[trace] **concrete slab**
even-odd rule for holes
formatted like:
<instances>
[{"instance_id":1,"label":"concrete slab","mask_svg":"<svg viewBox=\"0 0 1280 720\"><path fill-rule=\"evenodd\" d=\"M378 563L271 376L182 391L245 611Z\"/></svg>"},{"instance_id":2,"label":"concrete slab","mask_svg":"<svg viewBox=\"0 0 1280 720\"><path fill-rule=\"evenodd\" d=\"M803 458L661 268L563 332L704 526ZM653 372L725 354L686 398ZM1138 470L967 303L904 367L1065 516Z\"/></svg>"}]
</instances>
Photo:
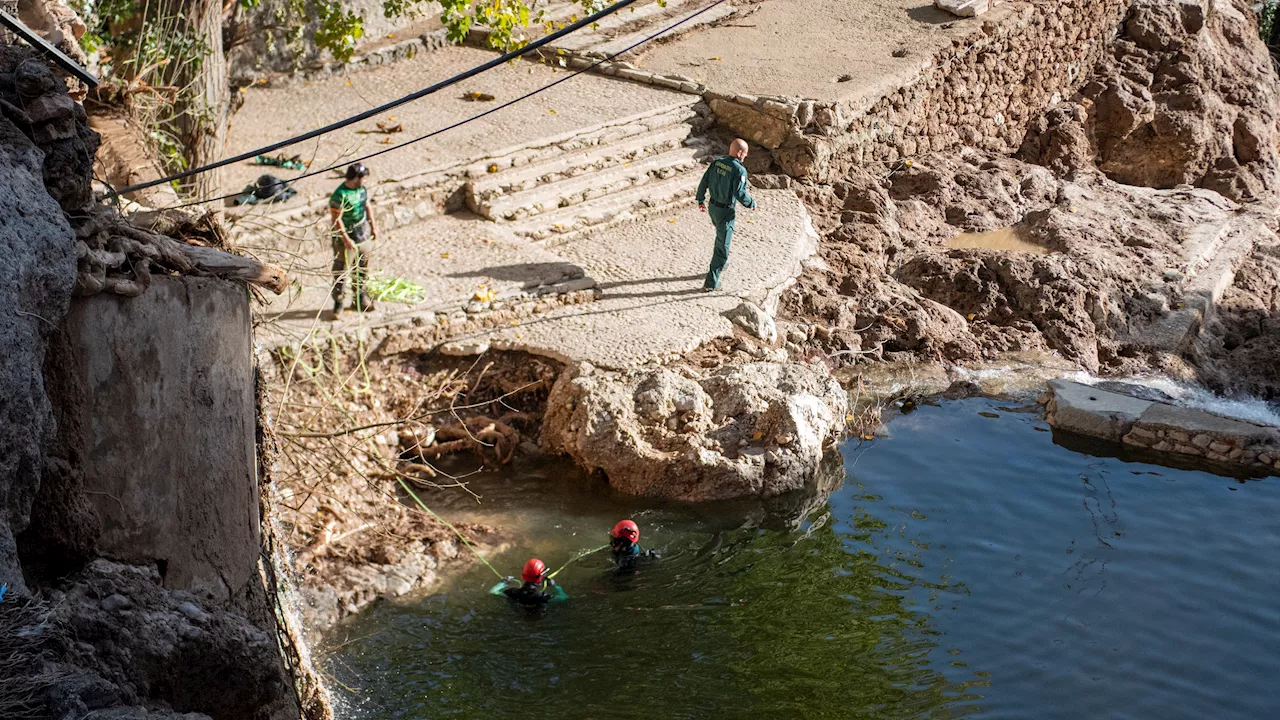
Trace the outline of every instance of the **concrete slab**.
<instances>
[{"instance_id":1,"label":"concrete slab","mask_svg":"<svg viewBox=\"0 0 1280 720\"><path fill-rule=\"evenodd\" d=\"M929 67L936 52L950 46L953 37L961 37L982 21L958 18L937 8L929 0L763 0L754 4L740 3L740 12L730 19L690 31L669 42L651 45L637 58L623 57L647 71L687 76L719 93L798 97L834 102L866 98L871 101L903 86Z\"/></svg>"},{"instance_id":2,"label":"concrete slab","mask_svg":"<svg viewBox=\"0 0 1280 720\"><path fill-rule=\"evenodd\" d=\"M1053 380L1048 384L1053 396L1047 408L1047 421L1055 429L1118 442L1129 432L1138 420L1154 403L1150 401L1098 389L1084 384L1061 380Z\"/></svg>"},{"instance_id":3,"label":"concrete slab","mask_svg":"<svg viewBox=\"0 0 1280 720\"><path fill-rule=\"evenodd\" d=\"M705 215L691 205L664 215L593 234L554 248L557 255L580 267L599 282L603 295L592 304L557 309L540 318L485 334L494 348L524 350L565 360L587 361L604 368L621 369L682 355L715 338L733 334L733 325L725 316L745 299L763 307L801 271L801 261L816 251L818 239L804 206L791 190L754 192L760 208L755 211L740 210L729 263L719 292L705 294L700 290L714 243L713 227Z\"/></svg>"},{"instance_id":4,"label":"concrete slab","mask_svg":"<svg viewBox=\"0 0 1280 720\"><path fill-rule=\"evenodd\" d=\"M800 273L802 261L817 251L817 235L802 203L792 191L756 191L757 211L740 210L730 261L720 291L704 295L700 290L714 244L714 230L706 215L690 205L662 215L595 232L551 248L513 242L501 226L469 215L443 215L392 232L375 250L373 266L378 275L405 279L423 286L427 301L414 305L383 303L371 314L346 313L336 322L330 321L331 251L314 247L306 253L264 252L264 259L285 263L301 290L276 300L263 313L258 337L268 344L300 341L315 332L349 333L364 328L433 323L442 315L458 315L478 292L492 292L501 301L536 295L542 289L569 293L598 286L602 294L595 302L557 306L537 316L455 338L462 346L526 351L566 361L586 360L604 368L627 368L686 353L716 337L731 335L734 327L724 315L746 300L765 308L775 307L778 293Z\"/></svg>"},{"instance_id":5,"label":"concrete slab","mask_svg":"<svg viewBox=\"0 0 1280 720\"><path fill-rule=\"evenodd\" d=\"M298 285L294 291L273 299L260 315L259 337L269 344L305 338L318 327L337 334L365 327L395 325L463 310L478 292L491 294L505 301L543 288L585 280L583 268L536 246L512 244L498 226L473 215L439 215L409 226L389 231L372 248L372 266L375 277L399 278L422 286L425 300L415 304L383 302L371 314L346 313L336 322L331 322L332 251L327 241L308 243L306 247L257 251L263 259L285 268ZM347 301L352 299L348 288Z\"/></svg>"},{"instance_id":6,"label":"concrete slab","mask_svg":"<svg viewBox=\"0 0 1280 720\"><path fill-rule=\"evenodd\" d=\"M1153 431L1179 431L1193 437L1200 435L1208 435L1214 438L1236 438L1248 444L1261 443L1272 443L1280 441L1280 432L1275 428L1261 426L1239 420L1218 416L1201 410L1156 403L1142 413L1135 427Z\"/></svg>"}]
</instances>

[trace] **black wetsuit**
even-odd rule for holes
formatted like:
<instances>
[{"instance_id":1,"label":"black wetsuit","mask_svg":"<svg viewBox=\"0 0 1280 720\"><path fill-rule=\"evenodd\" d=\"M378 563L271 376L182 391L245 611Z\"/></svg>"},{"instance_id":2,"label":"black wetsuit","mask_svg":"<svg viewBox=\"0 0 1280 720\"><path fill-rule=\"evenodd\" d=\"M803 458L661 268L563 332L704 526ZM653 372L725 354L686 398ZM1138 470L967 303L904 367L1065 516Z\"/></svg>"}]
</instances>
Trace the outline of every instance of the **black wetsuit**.
<instances>
[{"instance_id":1,"label":"black wetsuit","mask_svg":"<svg viewBox=\"0 0 1280 720\"><path fill-rule=\"evenodd\" d=\"M638 543L633 543L623 538L611 538L611 549L612 557L616 566L620 570L627 570L634 569L646 562L659 559L658 553L652 550L644 551Z\"/></svg>"},{"instance_id":2,"label":"black wetsuit","mask_svg":"<svg viewBox=\"0 0 1280 720\"><path fill-rule=\"evenodd\" d=\"M551 601L556 595L549 591L557 586L553 580L547 580L541 583L524 582L520 587L512 587L501 590L503 594L509 599L526 606L541 606Z\"/></svg>"}]
</instances>

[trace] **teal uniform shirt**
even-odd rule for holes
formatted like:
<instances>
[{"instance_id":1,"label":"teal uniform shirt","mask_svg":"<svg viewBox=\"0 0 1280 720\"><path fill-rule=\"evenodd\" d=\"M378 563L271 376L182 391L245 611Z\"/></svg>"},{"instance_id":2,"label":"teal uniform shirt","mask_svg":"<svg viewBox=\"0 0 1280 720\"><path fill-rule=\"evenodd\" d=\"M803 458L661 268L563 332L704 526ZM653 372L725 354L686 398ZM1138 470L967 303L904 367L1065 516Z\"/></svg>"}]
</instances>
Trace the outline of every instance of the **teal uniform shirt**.
<instances>
[{"instance_id":1,"label":"teal uniform shirt","mask_svg":"<svg viewBox=\"0 0 1280 720\"><path fill-rule=\"evenodd\" d=\"M357 188L350 188L344 182L330 195L329 208L341 211L341 220L345 229L349 232L365 222L367 214L367 189L363 187Z\"/></svg>"},{"instance_id":2,"label":"teal uniform shirt","mask_svg":"<svg viewBox=\"0 0 1280 720\"><path fill-rule=\"evenodd\" d=\"M706 205L708 192L712 203L706 210L715 227L716 237L712 260L704 282L704 289L710 290L719 289L722 272L727 264L735 223L735 203L739 203L748 208L755 208L756 204L747 189L747 169L735 158L727 156L718 159L709 166L699 183L696 199L699 205Z\"/></svg>"},{"instance_id":3,"label":"teal uniform shirt","mask_svg":"<svg viewBox=\"0 0 1280 720\"><path fill-rule=\"evenodd\" d=\"M748 208L755 208L755 201L747 191L747 169L735 158L727 156L718 159L712 163L705 172L698 186L696 199L699 205L705 205L708 192L712 201L728 207L723 209L733 210L735 201Z\"/></svg>"}]
</instances>

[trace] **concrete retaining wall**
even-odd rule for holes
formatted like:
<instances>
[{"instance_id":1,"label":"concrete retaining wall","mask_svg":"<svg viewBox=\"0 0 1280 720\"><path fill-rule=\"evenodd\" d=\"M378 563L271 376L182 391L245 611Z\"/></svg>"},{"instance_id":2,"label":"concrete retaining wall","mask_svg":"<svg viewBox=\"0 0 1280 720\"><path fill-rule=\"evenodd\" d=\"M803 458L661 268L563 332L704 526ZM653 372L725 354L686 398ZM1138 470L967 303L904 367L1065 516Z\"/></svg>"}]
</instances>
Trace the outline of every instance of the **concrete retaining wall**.
<instances>
[{"instance_id":1,"label":"concrete retaining wall","mask_svg":"<svg viewBox=\"0 0 1280 720\"><path fill-rule=\"evenodd\" d=\"M726 95L710 90L705 95L721 125L771 150L784 173L829 182L845 175L851 167L872 161L890 162L924 153L968 146L1008 153L1019 148L1029 122L1061 98L1067 98L1081 85L1106 50L1130 4L1130 0L1037 0L1007 4L985 15L980 29L934 56L915 80L879 98L835 103L793 98Z\"/></svg>"},{"instance_id":2,"label":"concrete retaining wall","mask_svg":"<svg viewBox=\"0 0 1280 720\"><path fill-rule=\"evenodd\" d=\"M105 293L75 301L64 324L67 347L61 370L83 396L67 404L81 435L77 439L85 491L103 523L97 546L104 557L160 567L166 587L192 591L223 602L242 595L257 578L260 547L258 486L255 455L256 418L249 296L243 285L217 279L156 277L149 291L134 299Z\"/></svg>"},{"instance_id":3,"label":"concrete retaining wall","mask_svg":"<svg viewBox=\"0 0 1280 720\"><path fill-rule=\"evenodd\" d=\"M1056 380L1049 383L1051 396L1046 404L1046 420L1054 429L1176 455L1244 466L1256 470L1280 470L1280 428L1261 426L1191 408L1180 407L1154 399L1106 390L1078 383Z\"/></svg>"}]
</instances>

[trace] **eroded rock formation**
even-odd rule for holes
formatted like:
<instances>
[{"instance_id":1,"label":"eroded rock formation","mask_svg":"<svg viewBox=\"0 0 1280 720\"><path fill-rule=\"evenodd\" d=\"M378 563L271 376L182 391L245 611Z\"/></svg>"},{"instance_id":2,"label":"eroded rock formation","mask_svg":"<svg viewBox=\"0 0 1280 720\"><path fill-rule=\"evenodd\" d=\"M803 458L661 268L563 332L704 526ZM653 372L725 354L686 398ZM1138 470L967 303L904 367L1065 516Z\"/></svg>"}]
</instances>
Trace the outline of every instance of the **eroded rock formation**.
<instances>
[{"instance_id":1,"label":"eroded rock formation","mask_svg":"<svg viewBox=\"0 0 1280 720\"><path fill-rule=\"evenodd\" d=\"M1239 0L1137 0L1126 18L1120 35L1081 93L1095 104L1090 130L1097 141L1098 168L1113 179L1127 184L1163 188L1186 184L1213 189L1235 200L1260 197L1277 190L1280 93L1269 53L1258 37L1256 18L1248 4Z\"/></svg>"},{"instance_id":2,"label":"eroded rock formation","mask_svg":"<svg viewBox=\"0 0 1280 720\"><path fill-rule=\"evenodd\" d=\"M582 366L566 371L551 392L543 428L543 444L551 450L566 453L586 469L603 471L612 486L626 493L696 501L752 496L770 497L801 488L814 476L825 446L842 428L849 403L846 393L823 369L791 364L757 363L720 369L703 376L688 368L609 373Z\"/></svg>"}]
</instances>

